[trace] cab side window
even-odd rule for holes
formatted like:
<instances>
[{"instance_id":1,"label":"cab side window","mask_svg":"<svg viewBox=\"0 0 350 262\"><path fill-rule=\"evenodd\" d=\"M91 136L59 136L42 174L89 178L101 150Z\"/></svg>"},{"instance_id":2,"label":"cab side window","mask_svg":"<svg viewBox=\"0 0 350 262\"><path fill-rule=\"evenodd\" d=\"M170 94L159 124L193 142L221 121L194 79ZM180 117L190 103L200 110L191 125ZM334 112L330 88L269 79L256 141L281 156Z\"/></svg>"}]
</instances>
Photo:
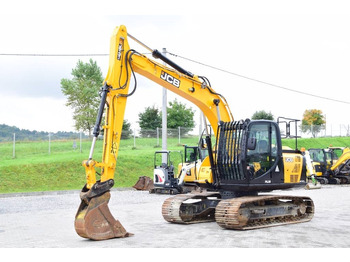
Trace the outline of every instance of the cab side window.
<instances>
[{"instance_id":1,"label":"cab side window","mask_svg":"<svg viewBox=\"0 0 350 262\"><path fill-rule=\"evenodd\" d=\"M198 152L196 148L186 148L185 161L185 162L189 163L187 162L193 162L197 160L198 158Z\"/></svg>"}]
</instances>

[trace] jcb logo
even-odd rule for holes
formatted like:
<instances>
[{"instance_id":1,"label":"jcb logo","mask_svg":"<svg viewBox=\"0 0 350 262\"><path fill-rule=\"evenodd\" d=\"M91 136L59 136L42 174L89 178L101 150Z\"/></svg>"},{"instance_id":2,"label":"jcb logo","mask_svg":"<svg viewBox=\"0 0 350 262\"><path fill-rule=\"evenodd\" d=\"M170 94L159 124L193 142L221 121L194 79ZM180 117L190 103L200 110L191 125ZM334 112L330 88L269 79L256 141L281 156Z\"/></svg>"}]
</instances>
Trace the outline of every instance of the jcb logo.
<instances>
[{"instance_id":1,"label":"jcb logo","mask_svg":"<svg viewBox=\"0 0 350 262\"><path fill-rule=\"evenodd\" d=\"M161 79L162 79L173 85L178 88L179 88L180 84L180 80L176 78L175 78L167 73L163 71L161 73Z\"/></svg>"},{"instance_id":2,"label":"jcb logo","mask_svg":"<svg viewBox=\"0 0 350 262\"><path fill-rule=\"evenodd\" d=\"M289 157L286 157L285 160L285 162L289 163L293 163L294 162L293 158Z\"/></svg>"},{"instance_id":3,"label":"jcb logo","mask_svg":"<svg viewBox=\"0 0 350 262\"><path fill-rule=\"evenodd\" d=\"M124 43L123 39L120 39L119 42L117 56L117 60L121 60L121 54L123 49L123 45Z\"/></svg>"}]
</instances>

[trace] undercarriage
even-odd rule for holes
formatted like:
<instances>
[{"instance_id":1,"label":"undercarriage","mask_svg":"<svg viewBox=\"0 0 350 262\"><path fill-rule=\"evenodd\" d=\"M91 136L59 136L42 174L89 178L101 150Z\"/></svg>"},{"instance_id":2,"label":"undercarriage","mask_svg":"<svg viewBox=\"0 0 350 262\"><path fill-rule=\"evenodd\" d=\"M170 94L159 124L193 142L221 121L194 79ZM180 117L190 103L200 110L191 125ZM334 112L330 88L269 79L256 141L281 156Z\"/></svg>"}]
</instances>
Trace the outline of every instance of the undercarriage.
<instances>
[{"instance_id":1,"label":"undercarriage","mask_svg":"<svg viewBox=\"0 0 350 262\"><path fill-rule=\"evenodd\" d=\"M225 199L221 199L221 192L199 192L201 193L182 194L168 199L163 203L162 212L164 219L169 222L175 223L186 224L216 221L219 226L228 229L244 230L269 227L273 226L298 223L310 221L314 214L314 205L312 200L308 197L268 195L247 196Z\"/></svg>"}]
</instances>

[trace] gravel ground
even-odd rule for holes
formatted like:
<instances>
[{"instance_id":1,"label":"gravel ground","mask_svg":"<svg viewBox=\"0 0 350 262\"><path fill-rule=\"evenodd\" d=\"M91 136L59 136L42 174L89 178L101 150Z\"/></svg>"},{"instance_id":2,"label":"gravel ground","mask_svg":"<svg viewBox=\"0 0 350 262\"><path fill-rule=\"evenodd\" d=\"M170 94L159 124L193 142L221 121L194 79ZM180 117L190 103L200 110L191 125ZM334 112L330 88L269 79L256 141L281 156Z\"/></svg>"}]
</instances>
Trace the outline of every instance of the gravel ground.
<instances>
[{"instance_id":1,"label":"gravel ground","mask_svg":"<svg viewBox=\"0 0 350 262\"><path fill-rule=\"evenodd\" d=\"M123 225L128 232L135 233L132 237L102 241L93 241L81 238L76 233L74 229L74 217L80 203L79 191L69 191L28 194L6 194L0 195L0 248L70 248L74 247L85 248L169 248L173 247L180 248L274 248L348 248L350 243L350 185L344 185L336 186L328 185L316 190L308 190L300 189L284 191L275 191L274 194L309 196L315 201L315 216L310 222L285 226L280 226L263 229L243 231L224 230L214 222L189 225L179 225L166 222L161 215L161 207L164 200L170 196L150 194L144 191L137 191L133 189L113 190L109 206L112 213Z\"/></svg>"}]
</instances>

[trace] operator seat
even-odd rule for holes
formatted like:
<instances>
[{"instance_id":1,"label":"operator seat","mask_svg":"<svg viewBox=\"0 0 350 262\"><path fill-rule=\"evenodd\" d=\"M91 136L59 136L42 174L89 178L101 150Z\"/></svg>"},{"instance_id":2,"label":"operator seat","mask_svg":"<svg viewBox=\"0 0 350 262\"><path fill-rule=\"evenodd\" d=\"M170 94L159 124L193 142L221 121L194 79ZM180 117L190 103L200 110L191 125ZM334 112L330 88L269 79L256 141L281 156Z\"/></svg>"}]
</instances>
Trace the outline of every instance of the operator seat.
<instances>
[{"instance_id":1,"label":"operator seat","mask_svg":"<svg viewBox=\"0 0 350 262\"><path fill-rule=\"evenodd\" d=\"M258 143L258 152L261 153L268 153L268 142L265 140L259 140Z\"/></svg>"}]
</instances>

